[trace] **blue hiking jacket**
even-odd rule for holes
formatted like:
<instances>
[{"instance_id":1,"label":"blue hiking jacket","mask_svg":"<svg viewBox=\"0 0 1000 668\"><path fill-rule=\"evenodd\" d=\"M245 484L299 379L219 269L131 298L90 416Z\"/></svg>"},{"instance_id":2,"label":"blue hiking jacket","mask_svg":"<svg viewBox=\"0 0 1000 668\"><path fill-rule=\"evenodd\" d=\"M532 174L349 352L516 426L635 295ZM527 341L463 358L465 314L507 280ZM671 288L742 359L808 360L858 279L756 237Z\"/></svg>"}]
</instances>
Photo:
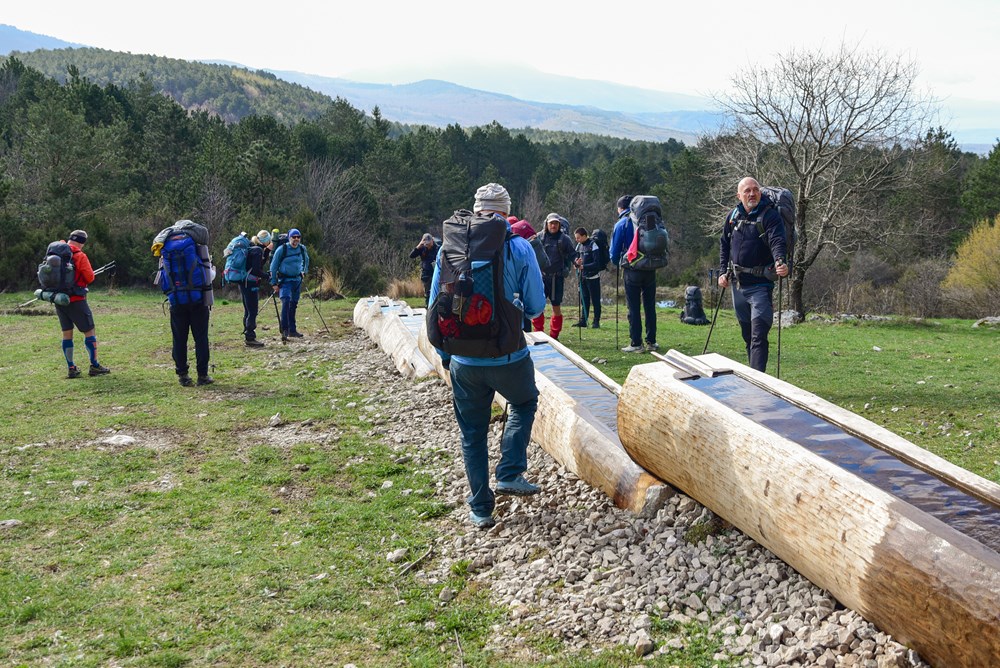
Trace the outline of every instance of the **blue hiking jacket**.
<instances>
[{"instance_id":1,"label":"blue hiking jacket","mask_svg":"<svg viewBox=\"0 0 1000 668\"><path fill-rule=\"evenodd\" d=\"M270 267L271 275L271 284L276 285L286 281L301 280L301 275L308 272L310 259L305 245L300 242L298 248L294 249L286 242L276 250L272 258Z\"/></svg>"},{"instance_id":2,"label":"blue hiking jacket","mask_svg":"<svg viewBox=\"0 0 1000 668\"><path fill-rule=\"evenodd\" d=\"M508 300L514 301L514 294L518 294L526 317L534 318L544 311L546 302L542 277L534 251L529 243L521 237L514 235L508 239L504 253L504 271L503 278L505 295ZM496 358L482 358L454 355L453 359L464 365L475 366L501 366L518 361L529 354L529 348L525 347L508 355ZM435 262L429 298L429 303L433 303L440 290L440 254ZM443 351L437 350L443 360L453 357ZM511 225L507 224L508 233Z\"/></svg>"},{"instance_id":3,"label":"blue hiking jacket","mask_svg":"<svg viewBox=\"0 0 1000 668\"><path fill-rule=\"evenodd\" d=\"M629 218L630 213L630 209L626 209L620 216L613 229L611 242L609 251L612 265L617 267L622 265L622 261L630 245L631 245L634 232L632 224Z\"/></svg>"}]
</instances>

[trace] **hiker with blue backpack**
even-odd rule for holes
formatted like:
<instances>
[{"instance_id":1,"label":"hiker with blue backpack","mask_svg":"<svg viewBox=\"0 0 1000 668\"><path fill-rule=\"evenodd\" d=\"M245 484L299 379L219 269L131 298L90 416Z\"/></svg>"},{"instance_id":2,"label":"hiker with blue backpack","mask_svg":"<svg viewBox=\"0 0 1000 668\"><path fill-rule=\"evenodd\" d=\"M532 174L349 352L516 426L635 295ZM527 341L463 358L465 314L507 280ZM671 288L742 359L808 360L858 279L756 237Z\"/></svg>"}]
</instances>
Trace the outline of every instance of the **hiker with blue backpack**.
<instances>
[{"instance_id":1,"label":"hiker with blue backpack","mask_svg":"<svg viewBox=\"0 0 1000 668\"><path fill-rule=\"evenodd\" d=\"M233 239L225 249L224 254L226 261L224 271L224 282L239 284L244 311L243 318L245 345L249 347L263 347L264 343L256 339L257 316L259 309L259 285L269 279L269 273L265 268L265 258L270 250L271 236L266 230L262 230L248 241L246 233L242 233Z\"/></svg>"},{"instance_id":2,"label":"hiker with blue backpack","mask_svg":"<svg viewBox=\"0 0 1000 668\"><path fill-rule=\"evenodd\" d=\"M301 291L302 281L309 268L310 259L307 249L301 242L301 232L296 227L289 230L286 243L282 243L273 253L270 269L272 288L282 301L280 323L283 341L289 337L300 338L304 336L297 330L296 313Z\"/></svg>"},{"instance_id":3,"label":"hiker with blue backpack","mask_svg":"<svg viewBox=\"0 0 1000 668\"><path fill-rule=\"evenodd\" d=\"M625 290L630 341L628 346L621 348L622 352L636 353L657 351L659 347L656 341L657 329L655 306L656 269L667 266L669 237L662 220L662 211L658 198L648 195L631 196L626 194L617 201L618 220L614 227L610 249L611 262L621 268ZM643 340L642 315L645 314L645 337Z\"/></svg>"},{"instance_id":4,"label":"hiker with blue backpack","mask_svg":"<svg viewBox=\"0 0 1000 668\"><path fill-rule=\"evenodd\" d=\"M734 308L746 346L749 364L755 370L764 372L768 361L769 349L768 333L773 323L772 295L775 281L789 274L786 230L779 204L751 177L745 177L739 181L737 191L738 205L726 216L720 241L720 276L717 283L724 291L732 282Z\"/></svg>"},{"instance_id":5,"label":"hiker with blue backpack","mask_svg":"<svg viewBox=\"0 0 1000 668\"><path fill-rule=\"evenodd\" d=\"M585 228L581 227L575 230L574 235L577 242L576 249L577 256L574 263L580 273L580 283L582 307L580 319L572 327L588 327L589 314L593 307L593 323L592 327L596 329L600 327L601 307L601 294L600 273L607 267L606 248L602 248L596 239L591 237Z\"/></svg>"},{"instance_id":6,"label":"hiker with blue backpack","mask_svg":"<svg viewBox=\"0 0 1000 668\"><path fill-rule=\"evenodd\" d=\"M214 302L213 283L216 271L211 262L208 246L208 232L205 227L189 220L181 220L160 232L154 240L151 250L160 260L156 279L170 304L170 318L172 337L172 354L179 383L186 388L193 385L204 386L215 382L209 374L209 340L208 336L210 309ZM190 378L187 345L189 334L194 339L197 381Z\"/></svg>"},{"instance_id":7,"label":"hiker with blue backpack","mask_svg":"<svg viewBox=\"0 0 1000 668\"><path fill-rule=\"evenodd\" d=\"M533 364L521 325L525 316L532 317L542 312L545 306L542 277L534 252L527 241L513 232L507 219L512 204L508 192L500 184L488 183L477 190L473 211L459 210L443 224L442 245L436 261L425 325L429 341L438 351L451 379L454 412L461 432L462 453L471 492L468 498L470 524L482 530L494 526L495 494L526 496L539 493L540 488L525 479L528 445L539 400ZM496 492L490 486L488 440L492 403L497 391L505 398L510 414L501 437L500 459L495 468Z\"/></svg>"}]
</instances>

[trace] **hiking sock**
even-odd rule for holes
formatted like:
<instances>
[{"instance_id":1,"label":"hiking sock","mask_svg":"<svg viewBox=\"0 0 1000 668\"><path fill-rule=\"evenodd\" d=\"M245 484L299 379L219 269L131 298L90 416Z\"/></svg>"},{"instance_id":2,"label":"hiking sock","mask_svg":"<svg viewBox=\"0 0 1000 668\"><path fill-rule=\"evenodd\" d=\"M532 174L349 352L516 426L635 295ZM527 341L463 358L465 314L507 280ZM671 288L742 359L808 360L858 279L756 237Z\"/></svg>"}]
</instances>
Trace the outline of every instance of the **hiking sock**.
<instances>
[{"instance_id":1,"label":"hiking sock","mask_svg":"<svg viewBox=\"0 0 1000 668\"><path fill-rule=\"evenodd\" d=\"M549 336L554 339L558 339L558 337L561 331L563 323L563 316L557 316L553 315L551 319L551 326Z\"/></svg>"},{"instance_id":2,"label":"hiking sock","mask_svg":"<svg viewBox=\"0 0 1000 668\"><path fill-rule=\"evenodd\" d=\"M97 341L96 336L89 336L85 338L85 346L87 349L90 359L91 366L100 366L97 360Z\"/></svg>"},{"instance_id":3,"label":"hiking sock","mask_svg":"<svg viewBox=\"0 0 1000 668\"><path fill-rule=\"evenodd\" d=\"M544 313L531 320L533 331L544 331L545 325L545 315Z\"/></svg>"},{"instance_id":4,"label":"hiking sock","mask_svg":"<svg viewBox=\"0 0 1000 668\"><path fill-rule=\"evenodd\" d=\"M64 339L62 342L62 349L69 368L75 367L73 360L74 354L74 343L73 339Z\"/></svg>"}]
</instances>

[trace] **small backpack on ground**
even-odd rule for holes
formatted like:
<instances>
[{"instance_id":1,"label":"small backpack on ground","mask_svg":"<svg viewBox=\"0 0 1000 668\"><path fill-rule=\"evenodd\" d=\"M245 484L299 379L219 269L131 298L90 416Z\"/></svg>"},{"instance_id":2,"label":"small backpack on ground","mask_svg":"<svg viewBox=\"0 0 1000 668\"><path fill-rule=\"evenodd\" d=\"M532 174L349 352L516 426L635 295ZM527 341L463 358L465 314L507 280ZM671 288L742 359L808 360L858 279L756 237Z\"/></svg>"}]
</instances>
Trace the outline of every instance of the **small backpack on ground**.
<instances>
[{"instance_id":1,"label":"small backpack on ground","mask_svg":"<svg viewBox=\"0 0 1000 668\"><path fill-rule=\"evenodd\" d=\"M602 230L596 228L591 235L597 245L599 252L599 258L598 267L599 271L603 271L607 269L611 261L610 254L609 240L607 234Z\"/></svg>"},{"instance_id":2,"label":"small backpack on ground","mask_svg":"<svg viewBox=\"0 0 1000 668\"><path fill-rule=\"evenodd\" d=\"M190 224L202 229L192 232L190 226L178 226L167 228L158 235L157 240L162 235L163 241L160 250L160 267L156 280L172 305L183 305L195 303L203 303L210 306L214 300L212 289L213 271L207 245L198 243L197 238L208 240L207 229L195 223Z\"/></svg>"},{"instance_id":3,"label":"small backpack on ground","mask_svg":"<svg viewBox=\"0 0 1000 668\"><path fill-rule=\"evenodd\" d=\"M508 243L513 234L509 232L506 220L497 216L486 216L459 209L444 223L441 249L439 253L439 292L426 314L426 329L430 342L438 349L452 355L493 358L512 353L526 346L522 330L523 312L506 298L504 287L504 264L509 252Z\"/></svg>"},{"instance_id":4,"label":"small backpack on ground","mask_svg":"<svg viewBox=\"0 0 1000 668\"><path fill-rule=\"evenodd\" d=\"M230 241L223 253L225 260L223 275L224 282L229 283L240 283L246 280L248 273L248 264L247 260L250 247L250 243L246 236L241 234Z\"/></svg>"},{"instance_id":5,"label":"small backpack on ground","mask_svg":"<svg viewBox=\"0 0 1000 668\"><path fill-rule=\"evenodd\" d=\"M72 248L66 241L55 241L48 245L43 260L38 266L37 276L42 290L56 294L64 294L73 295L77 294L77 287L75 283L75 269L72 259Z\"/></svg>"},{"instance_id":6,"label":"small backpack on ground","mask_svg":"<svg viewBox=\"0 0 1000 668\"><path fill-rule=\"evenodd\" d=\"M667 266L669 258L669 234L663 222L660 202L657 197L649 195L638 195L631 200L629 216L633 226L633 243L626 255L627 267L634 270L654 270Z\"/></svg>"},{"instance_id":7,"label":"small backpack on ground","mask_svg":"<svg viewBox=\"0 0 1000 668\"><path fill-rule=\"evenodd\" d=\"M680 319L684 324L695 325L706 325L710 324L703 308L703 303L702 294L700 288L696 286L688 286L685 290L685 302L683 310L680 315Z\"/></svg>"}]
</instances>

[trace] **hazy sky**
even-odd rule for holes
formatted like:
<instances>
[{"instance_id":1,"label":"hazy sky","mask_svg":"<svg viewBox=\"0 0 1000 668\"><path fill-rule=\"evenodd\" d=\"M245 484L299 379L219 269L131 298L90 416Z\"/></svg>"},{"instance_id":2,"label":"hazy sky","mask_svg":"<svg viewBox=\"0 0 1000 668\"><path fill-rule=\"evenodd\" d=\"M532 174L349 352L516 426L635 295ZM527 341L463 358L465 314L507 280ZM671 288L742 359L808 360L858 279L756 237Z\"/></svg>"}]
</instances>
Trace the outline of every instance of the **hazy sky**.
<instances>
[{"instance_id":1,"label":"hazy sky","mask_svg":"<svg viewBox=\"0 0 1000 668\"><path fill-rule=\"evenodd\" d=\"M725 88L733 72L750 64L771 62L774 54L795 47L834 47L844 40L916 59L921 69L921 84L939 98L1000 102L1000 3L995 0L908 1L850 0L820 4L799 0L771 0L753 5L725 0L694 0L686 2L620 0L601 3L593 11L564 1L534 0L497 1L486 8L480 3L456 0L355 2L348 4L295 0L266 4L181 0L150 4L121 0L6 2L0 20L21 29L102 48L196 60L231 60L252 67L334 76L369 75L397 68L427 68L418 78L435 77L435 64L474 61L479 58L525 65L549 73L609 81L667 91L705 95ZM385 73L382 82L405 82Z\"/></svg>"}]
</instances>

